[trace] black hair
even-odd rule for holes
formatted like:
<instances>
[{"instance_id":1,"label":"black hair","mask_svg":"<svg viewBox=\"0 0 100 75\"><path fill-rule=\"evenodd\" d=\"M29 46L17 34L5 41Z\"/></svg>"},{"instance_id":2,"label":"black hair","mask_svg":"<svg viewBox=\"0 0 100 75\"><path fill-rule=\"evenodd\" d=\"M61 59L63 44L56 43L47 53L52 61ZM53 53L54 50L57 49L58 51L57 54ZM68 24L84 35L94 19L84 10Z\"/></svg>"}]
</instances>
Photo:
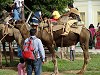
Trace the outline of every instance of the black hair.
<instances>
[{"instance_id":1,"label":"black hair","mask_svg":"<svg viewBox=\"0 0 100 75\"><path fill-rule=\"evenodd\" d=\"M14 3L13 8L15 9L19 9L17 7L17 3Z\"/></svg>"},{"instance_id":2,"label":"black hair","mask_svg":"<svg viewBox=\"0 0 100 75\"><path fill-rule=\"evenodd\" d=\"M98 28L98 31L100 31L100 25Z\"/></svg>"},{"instance_id":3,"label":"black hair","mask_svg":"<svg viewBox=\"0 0 100 75\"><path fill-rule=\"evenodd\" d=\"M98 22L97 27L99 27L100 22L99 24Z\"/></svg>"},{"instance_id":4,"label":"black hair","mask_svg":"<svg viewBox=\"0 0 100 75\"><path fill-rule=\"evenodd\" d=\"M56 7L53 7L52 10L56 10Z\"/></svg>"},{"instance_id":5,"label":"black hair","mask_svg":"<svg viewBox=\"0 0 100 75\"><path fill-rule=\"evenodd\" d=\"M69 3L68 6L69 7L73 8L74 7L72 3Z\"/></svg>"},{"instance_id":6,"label":"black hair","mask_svg":"<svg viewBox=\"0 0 100 75\"><path fill-rule=\"evenodd\" d=\"M24 59L22 58L20 58L20 63L24 63Z\"/></svg>"},{"instance_id":7,"label":"black hair","mask_svg":"<svg viewBox=\"0 0 100 75\"><path fill-rule=\"evenodd\" d=\"M77 10L79 9L77 8L76 8Z\"/></svg>"},{"instance_id":8,"label":"black hair","mask_svg":"<svg viewBox=\"0 0 100 75\"><path fill-rule=\"evenodd\" d=\"M94 25L92 24L90 24L89 29L92 28L94 28Z\"/></svg>"},{"instance_id":9,"label":"black hair","mask_svg":"<svg viewBox=\"0 0 100 75\"><path fill-rule=\"evenodd\" d=\"M30 35L33 36L36 34L37 30L35 29L30 29Z\"/></svg>"},{"instance_id":10,"label":"black hair","mask_svg":"<svg viewBox=\"0 0 100 75\"><path fill-rule=\"evenodd\" d=\"M46 14L44 14L42 18L43 18L47 17L48 19L48 15Z\"/></svg>"}]
</instances>

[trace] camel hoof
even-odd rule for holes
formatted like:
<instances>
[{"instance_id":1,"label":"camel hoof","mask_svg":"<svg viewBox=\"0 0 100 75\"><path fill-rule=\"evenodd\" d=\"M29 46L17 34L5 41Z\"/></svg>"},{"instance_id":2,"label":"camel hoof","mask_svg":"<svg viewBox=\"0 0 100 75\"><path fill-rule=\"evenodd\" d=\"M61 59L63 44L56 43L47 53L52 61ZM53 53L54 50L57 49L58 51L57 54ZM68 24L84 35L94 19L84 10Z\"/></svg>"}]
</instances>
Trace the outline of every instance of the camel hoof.
<instances>
[{"instance_id":1,"label":"camel hoof","mask_svg":"<svg viewBox=\"0 0 100 75\"><path fill-rule=\"evenodd\" d=\"M6 67L9 67L9 64L6 64Z\"/></svg>"},{"instance_id":2,"label":"camel hoof","mask_svg":"<svg viewBox=\"0 0 100 75\"><path fill-rule=\"evenodd\" d=\"M81 71L76 74L80 75L83 75L83 73Z\"/></svg>"},{"instance_id":3,"label":"camel hoof","mask_svg":"<svg viewBox=\"0 0 100 75\"><path fill-rule=\"evenodd\" d=\"M50 75L60 75L57 73L53 73Z\"/></svg>"},{"instance_id":4,"label":"camel hoof","mask_svg":"<svg viewBox=\"0 0 100 75\"><path fill-rule=\"evenodd\" d=\"M0 69L2 69L2 66L0 66Z\"/></svg>"}]
</instances>

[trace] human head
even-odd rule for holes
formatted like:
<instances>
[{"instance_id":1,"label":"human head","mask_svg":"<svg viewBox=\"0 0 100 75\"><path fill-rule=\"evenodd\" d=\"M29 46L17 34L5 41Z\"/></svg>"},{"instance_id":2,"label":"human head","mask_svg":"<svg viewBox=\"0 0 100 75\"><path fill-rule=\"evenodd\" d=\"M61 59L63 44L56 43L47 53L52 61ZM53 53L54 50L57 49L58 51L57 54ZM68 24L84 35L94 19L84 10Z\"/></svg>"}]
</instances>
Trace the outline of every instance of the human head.
<instances>
[{"instance_id":1,"label":"human head","mask_svg":"<svg viewBox=\"0 0 100 75\"><path fill-rule=\"evenodd\" d=\"M48 19L48 17L45 13L45 15L43 15L42 19L43 17L43 20Z\"/></svg>"},{"instance_id":2,"label":"human head","mask_svg":"<svg viewBox=\"0 0 100 75\"><path fill-rule=\"evenodd\" d=\"M98 28L98 31L100 31L100 25Z\"/></svg>"},{"instance_id":3,"label":"human head","mask_svg":"<svg viewBox=\"0 0 100 75\"><path fill-rule=\"evenodd\" d=\"M100 25L100 23L98 23L97 26L98 28Z\"/></svg>"},{"instance_id":4,"label":"human head","mask_svg":"<svg viewBox=\"0 0 100 75\"><path fill-rule=\"evenodd\" d=\"M89 28L94 28L94 25L92 24L90 24Z\"/></svg>"},{"instance_id":5,"label":"human head","mask_svg":"<svg viewBox=\"0 0 100 75\"><path fill-rule=\"evenodd\" d=\"M35 29L30 29L30 35L33 36L36 34L37 30Z\"/></svg>"},{"instance_id":6,"label":"human head","mask_svg":"<svg viewBox=\"0 0 100 75\"><path fill-rule=\"evenodd\" d=\"M69 3L68 6L69 10L71 8L74 8L73 4L71 3Z\"/></svg>"},{"instance_id":7,"label":"human head","mask_svg":"<svg viewBox=\"0 0 100 75\"><path fill-rule=\"evenodd\" d=\"M24 63L24 59L22 58L20 58L20 63Z\"/></svg>"},{"instance_id":8,"label":"human head","mask_svg":"<svg viewBox=\"0 0 100 75\"><path fill-rule=\"evenodd\" d=\"M17 7L17 3L13 3L15 4L11 7L14 9L19 9Z\"/></svg>"},{"instance_id":9,"label":"human head","mask_svg":"<svg viewBox=\"0 0 100 75\"><path fill-rule=\"evenodd\" d=\"M76 8L77 10L79 9L77 8Z\"/></svg>"},{"instance_id":10,"label":"human head","mask_svg":"<svg viewBox=\"0 0 100 75\"><path fill-rule=\"evenodd\" d=\"M51 12L55 11L56 9L56 7L52 7Z\"/></svg>"},{"instance_id":11,"label":"human head","mask_svg":"<svg viewBox=\"0 0 100 75\"><path fill-rule=\"evenodd\" d=\"M36 9L36 11L41 11L40 7L38 6Z\"/></svg>"}]
</instances>

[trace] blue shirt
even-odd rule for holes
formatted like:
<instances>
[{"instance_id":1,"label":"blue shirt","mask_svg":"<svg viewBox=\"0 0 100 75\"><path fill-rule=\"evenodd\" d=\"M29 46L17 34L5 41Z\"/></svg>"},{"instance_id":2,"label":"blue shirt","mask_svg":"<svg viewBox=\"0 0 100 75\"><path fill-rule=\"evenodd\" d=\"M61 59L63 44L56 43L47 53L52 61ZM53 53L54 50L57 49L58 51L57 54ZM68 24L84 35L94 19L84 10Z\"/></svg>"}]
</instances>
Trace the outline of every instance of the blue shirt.
<instances>
[{"instance_id":1,"label":"blue shirt","mask_svg":"<svg viewBox=\"0 0 100 75\"><path fill-rule=\"evenodd\" d=\"M32 17L32 21L34 25L39 25L40 21L39 18L40 20L41 15L41 11L37 11L33 14L35 15Z\"/></svg>"},{"instance_id":2,"label":"blue shirt","mask_svg":"<svg viewBox=\"0 0 100 75\"><path fill-rule=\"evenodd\" d=\"M14 9L13 12L14 16L14 20L18 21L19 19L20 21L19 13L17 9Z\"/></svg>"},{"instance_id":3,"label":"blue shirt","mask_svg":"<svg viewBox=\"0 0 100 75\"><path fill-rule=\"evenodd\" d=\"M45 60L45 53L42 42L40 39L35 36L30 36L32 37L34 41L33 40L34 44L34 49L35 47L34 53L35 51L38 55L37 59L38 58L42 57L43 61ZM24 41L27 42L29 38L28 38Z\"/></svg>"}]
</instances>

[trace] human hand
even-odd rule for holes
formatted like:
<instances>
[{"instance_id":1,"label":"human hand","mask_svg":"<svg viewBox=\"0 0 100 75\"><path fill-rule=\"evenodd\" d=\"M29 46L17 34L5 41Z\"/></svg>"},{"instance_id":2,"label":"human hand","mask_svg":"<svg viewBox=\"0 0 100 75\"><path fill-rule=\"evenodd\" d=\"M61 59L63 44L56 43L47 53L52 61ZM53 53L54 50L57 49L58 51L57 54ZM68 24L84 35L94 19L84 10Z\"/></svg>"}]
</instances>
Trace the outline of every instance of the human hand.
<instances>
[{"instance_id":1,"label":"human hand","mask_svg":"<svg viewBox=\"0 0 100 75\"><path fill-rule=\"evenodd\" d=\"M46 62L42 61L42 65L43 64Z\"/></svg>"},{"instance_id":2,"label":"human hand","mask_svg":"<svg viewBox=\"0 0 100 75\"><path fill-rule=\"evenodd\" d=\"M59 17L62 18L64 16L62 15Z\"/></svg>"}]
</instances>

